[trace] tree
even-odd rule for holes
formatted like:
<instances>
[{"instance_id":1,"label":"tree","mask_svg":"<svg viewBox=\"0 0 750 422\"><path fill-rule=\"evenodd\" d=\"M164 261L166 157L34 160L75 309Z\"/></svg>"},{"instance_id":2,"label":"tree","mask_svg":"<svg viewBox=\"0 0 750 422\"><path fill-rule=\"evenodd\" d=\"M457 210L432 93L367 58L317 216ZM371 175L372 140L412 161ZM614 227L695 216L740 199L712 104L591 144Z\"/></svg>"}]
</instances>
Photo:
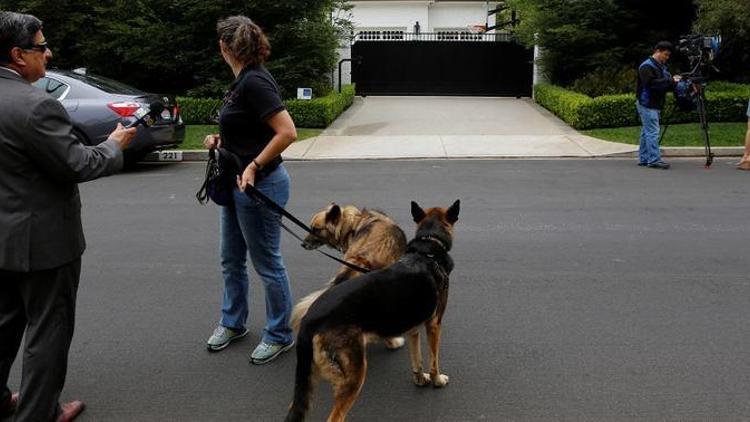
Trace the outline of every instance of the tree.
<instances>
[{"instance_id":1,"label":"tree","mask_svg":"<svg viewBox=\"0 0 750 422\"><path fill-rule=\"evenodd\" d=\"M689 32L695 15L695 8L692 0L661 0L657 2L649 0L508 0L508 4L519 13L520 22L515 34L527 45L537 44L546 50L542 66L549 79L554 83L567 86L582 78L592 75L624 75L622 80L613 85L631 88L635 81L630 81L632 73L624 70L633 68L650 54L652 46L660 40L678 41L680 35ZM602 88L612 87L612 83L600 77Z\"/></svg>"},{"instance_id":2,"label":"tree","mask_svg":"<svg viewBox=\"0 0 750 422\"><path fill-rule=\"evenodd\" d=\"M330 16L335 7L344 7L345 0L214 0L210 1L196 0L0 0L0 10L11 10L34 14L45 22L45 33L55 54L54 64L61 68L85 67L94 72L127 82L146 90L180 94L187 92L199 95L220 95L233 77L219 55L216 28L218 18L240 14L248 16L265 29L272 44L272 53L268 66L280 85L285 96L291 96L300 86L311 87L320 95L330 91L330 71L335 64L335 50L338 39L337 23Z\"/></svg>"},{"instance_id":3,"label":"tree","mask_svg":"<svg viewBox=\"0 0 750 422\"><path fill-rule=\"evenodd\" d=\"M721 50L715 64L722 71L717 75L724 79L739 82L750 82L750 0L698 0L699 10L696 30L707 35L720 34L722 38Z\"/></svg>"}]
</instances>

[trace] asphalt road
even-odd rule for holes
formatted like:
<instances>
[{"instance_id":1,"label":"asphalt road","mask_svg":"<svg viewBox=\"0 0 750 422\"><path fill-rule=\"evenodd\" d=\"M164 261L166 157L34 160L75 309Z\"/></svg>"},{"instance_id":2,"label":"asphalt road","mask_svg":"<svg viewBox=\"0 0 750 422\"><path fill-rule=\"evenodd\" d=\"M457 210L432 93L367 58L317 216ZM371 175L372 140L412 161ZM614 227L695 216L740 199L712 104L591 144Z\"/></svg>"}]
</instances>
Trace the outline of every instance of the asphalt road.
<instances>
[{"instance_id":1,"label":"asphalt road","mask_svg":"<svg viewBox=\"0 0 750 422\"><path fill-rule=\"evenodd\" d=\"M388 352L380 345L369 346L369 372L363 392L350 415L350 421L591 420L748 420L750 410L750 175L735 171L728 161L718 161L710 172L703 169L700 161L675 161L673 171L638 168L632 160L295 162L286 164L294 180L290 211L305 218L331 201L379 208L389 213L411 234L410 199L426 206L447 206L458 197L463 201L453 253L456 264L443 331L442 368L452 378L444 390L412 386L407 351ZM143 165L137 171L81 185L84 223L88 241L79 296L77 327L63 399L83 398L90 406L80 421L282 421L292 394L294 353L262 367L248 365L247 356L258 340L264 314L262 290L257 282L252 287L251 335L219 354L206 353L205 342L218 321L222 289L219 269L217 207L197 205L194 196L204 171L201 164ZM336 264L301 248L285 234L283 248L296 299L323 284L336 271ZM332 400L328 386L318 388L309 421L324 420ZM11 377L11 387L18 388L20 361Z\"/></svg>"}]
</instances>

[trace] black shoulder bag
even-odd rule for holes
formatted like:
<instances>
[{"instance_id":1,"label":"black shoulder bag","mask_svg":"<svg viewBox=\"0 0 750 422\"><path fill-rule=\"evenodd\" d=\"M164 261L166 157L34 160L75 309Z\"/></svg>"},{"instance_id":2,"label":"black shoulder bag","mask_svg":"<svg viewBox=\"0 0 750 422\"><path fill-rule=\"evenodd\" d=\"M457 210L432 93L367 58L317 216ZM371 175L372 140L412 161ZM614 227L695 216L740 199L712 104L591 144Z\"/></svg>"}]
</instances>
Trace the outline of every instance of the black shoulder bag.
<instances>
[{"instance_id":1,"label":"black shoulder bag","mask_svg":"<svg viewBox=\"0 0 750 422\"><path fill-rule=\"evenodd\" d=\"M236 178L239 171L242 167L238 157L231 152L223 148L219 148L209 150L209 157L207 162L205 178L196 196L199 203L204 205L208 203L208 199L221 206L227 206L233 204L233 190L236 185Z\"/></svg>"}]
</instances>

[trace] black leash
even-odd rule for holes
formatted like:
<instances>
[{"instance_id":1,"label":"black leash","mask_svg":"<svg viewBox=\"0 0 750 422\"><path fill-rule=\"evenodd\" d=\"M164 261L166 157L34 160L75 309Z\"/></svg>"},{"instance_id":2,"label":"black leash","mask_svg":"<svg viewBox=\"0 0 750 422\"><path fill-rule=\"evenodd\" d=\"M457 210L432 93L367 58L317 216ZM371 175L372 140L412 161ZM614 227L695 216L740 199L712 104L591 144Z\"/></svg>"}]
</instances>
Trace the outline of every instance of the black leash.
<instances>
[{"instance_id":1,"label":"black leash","mask_svg":"<svg viewBox=\"0 0 750 422\"><path fill-rule=\"evenodd\" d=\"M245 193L249 196L254 196L264 204L287 218L308 233L313 234L311 229L305 224L261 192L252 185L248 185ZM316 251L353 270L363 273L369 273L370 270L356 265L320 250L316 248ZM295 233L288 227L282 223L281 225L284 230L303 243L305 241Z\"/></svg>"}]
</instances>

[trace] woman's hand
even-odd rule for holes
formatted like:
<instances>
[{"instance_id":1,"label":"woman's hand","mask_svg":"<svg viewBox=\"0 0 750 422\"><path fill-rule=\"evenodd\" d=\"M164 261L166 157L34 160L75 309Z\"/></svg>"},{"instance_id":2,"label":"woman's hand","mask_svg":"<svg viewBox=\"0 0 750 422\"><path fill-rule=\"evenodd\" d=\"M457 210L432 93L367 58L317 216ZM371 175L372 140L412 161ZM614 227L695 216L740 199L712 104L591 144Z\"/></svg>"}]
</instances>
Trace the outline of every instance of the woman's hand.
<instances>
[{"instance_id":1,"label":"woman's hand","mask_svg":"<svg viewBox=\"0 0 750 422\"><path fill-rule=\"evenodd\" d=\"M248 185L254 186L255 180L255 176L257 169L255 163L251 162L244 171L241 176L237 176L237 184L239 189L244 192Z\"/></svg>"},{"instance_id":2,"label":"woman's hand","mask_svg":"<svg viewBox=\"0 0 750 422\"><path fill-rule=\"evenodd\" d=\"M221 140L220 135L216 134L212 134L205 137L203 144L205 148L210 149L215 149L221 147Z\"/></svg>"}]
</instances>

